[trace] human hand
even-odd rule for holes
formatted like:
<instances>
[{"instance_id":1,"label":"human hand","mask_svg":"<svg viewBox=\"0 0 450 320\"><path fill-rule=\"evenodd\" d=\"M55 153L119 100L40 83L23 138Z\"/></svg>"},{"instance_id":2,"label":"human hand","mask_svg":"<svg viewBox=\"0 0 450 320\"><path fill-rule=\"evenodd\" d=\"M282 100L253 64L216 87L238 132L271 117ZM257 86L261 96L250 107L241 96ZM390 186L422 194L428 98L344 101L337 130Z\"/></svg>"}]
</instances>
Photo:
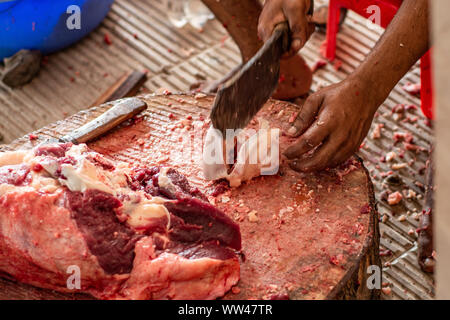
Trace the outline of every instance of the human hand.
<instances>
[{"instance_id":1,"label":"human hand","mask_svg":"<svg viewBox=\"0 0 450 320\"><path fill-rule=\"evenodd\" d=\"M312 13L310 9L312 2L311 0L266 0L263 9L259 18L258 29L258 36L264 41L270 38L276 25L285 21L287 21L289 25L291 33L291 47L289 52L286 57L292 56L301 49L314 31L315 27L310 21Z\"/></svg>"},{"instance_id":2,"label":"human hand","mask_svg":"<svg viewBox=\"0 0 450 320\"><path fill-rule=\"evenodd\" d=\"M369 88L363 85L369 82L349 78L341 82L322 89L309 97L304 104L288 134L300 137L284 153L287 158L292 160L290 165L294 170L303 171L314 171L321 170L327 167L334 167L347 159L357 150L369 131L375 111L384 99Z\"/></svg>"}]
</instances>

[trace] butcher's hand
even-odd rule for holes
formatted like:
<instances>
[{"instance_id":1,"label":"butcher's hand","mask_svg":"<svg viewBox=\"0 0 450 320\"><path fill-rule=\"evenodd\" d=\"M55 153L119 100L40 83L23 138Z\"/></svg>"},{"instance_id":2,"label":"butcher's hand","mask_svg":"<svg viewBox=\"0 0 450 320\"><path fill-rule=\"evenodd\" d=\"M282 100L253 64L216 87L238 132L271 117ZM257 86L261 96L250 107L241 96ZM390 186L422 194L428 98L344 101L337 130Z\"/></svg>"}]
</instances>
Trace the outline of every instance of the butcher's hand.
<instances>
[{"instance_id":1,"label":"butcher's hand","mask_svg":"<svg viewBox=\"0 0 450 320\"><path fill-rule=\"evenodd\" d=\"M291 165L294 169L302 171L313 171L335 166L344 161L357 150L367 133L377 108L386 98L397 83L415 63L429 49L429 32L428 28L429 10L429 0L404 0L396 15L372 51L356 70L343 81L339 83L323 89L309 97L302 108L294 124L296 128L290 130L292 135L299 136L298 140L285 151L285 155L292 160ZM268 1L275 3L298 3L302 1L283 1Z\"/></svg>"},{"instance_id":2,"label":"butcher's hand","mask_svg":"<svg viewBox=\"0 0 450 320\"><path fill-rule=\"evenodd\" d=\"M291 47L289 52L286 57L292 56L301 49L314 31L314 24L310 22L311 17L307 14L312 4L310 0L266 0L263 9L259 18L258 29L258 36L264 41L268 40L272 34L274 29L277 24L287 21L289 25L292 34L291 39Z\"/></svg>"},{"instance_id":3,"label":"butcher's hand","mask_svg":"<svg viewBox=\"0 0 450 320\"><path fill-rule=\"evenodd\" d=\"M351 156L359 147L369 130L375 112L379 104L379 99L373 95L373 91L365 89L360 82L348 79L325 88L310 96L305 102L288 134L299 137L284 153L287 158L292 160L289 165L295 170L304 171L314 171L336 166Z\"/></svg>"}]
</instances>

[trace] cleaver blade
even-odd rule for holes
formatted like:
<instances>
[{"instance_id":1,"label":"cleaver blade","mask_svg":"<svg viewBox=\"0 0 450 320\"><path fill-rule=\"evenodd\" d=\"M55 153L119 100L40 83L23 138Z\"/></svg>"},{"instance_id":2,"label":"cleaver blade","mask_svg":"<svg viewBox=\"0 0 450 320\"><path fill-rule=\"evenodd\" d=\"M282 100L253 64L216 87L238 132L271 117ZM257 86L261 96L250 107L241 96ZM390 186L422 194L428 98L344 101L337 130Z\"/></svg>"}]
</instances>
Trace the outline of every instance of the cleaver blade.
<instances>
[{"instance_id":1,"label":"cleaver blade","mask_svg":"<svg viewBox=\"0 0 450 320\"><path fill-rule=\"evenodd\" d=\"M283 54L289 50L290 44L290 34L288 24L285 22L277 25L274 30L271 36L251 59L231 78L220 88L215 98L212 110L210 116L214 128L220 130L225 137L226 129L234 129L244 128L260 109L269 98L277 86L279 80L280 64L280 60Z\"/></svg>"}]
</instances>

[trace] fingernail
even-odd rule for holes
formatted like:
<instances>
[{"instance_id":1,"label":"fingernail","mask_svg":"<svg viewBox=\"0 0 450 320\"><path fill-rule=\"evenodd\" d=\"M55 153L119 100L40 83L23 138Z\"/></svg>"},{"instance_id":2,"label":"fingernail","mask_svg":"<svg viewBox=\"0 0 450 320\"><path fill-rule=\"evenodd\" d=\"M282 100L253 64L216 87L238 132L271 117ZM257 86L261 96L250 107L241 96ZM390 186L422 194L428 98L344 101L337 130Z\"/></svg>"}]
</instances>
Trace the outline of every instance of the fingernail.
<instances>
[{"instance_id":1,"label":"fingernail","mask_svg":"<svg viewBox=\"0 0 450 320\"><path fill-rule=\"evenodd\" d=\"M291 161L289 164L290 168L296 171L302 170L300 168L299 162L297 161Z\"/></svg>"},{"instance_id":2,"label":"fingernail","mask_svg":"<svg viewBox=\"0 0 450 320\"><path fill-rule=\"evenodd\" d=\"M290 158L290 152L289 148L287 149L283 152L283 155L287 157L288 158Z\"/></svg>"},{"instance_id":3,"label":"fingernail","mask_svg":"<svg viewBox=\"0 0 450 320\"><path fill-rule=\"evenodd\" d=\"M302 42L300 39L294 39L291 45L291 47L295 50L299 50L301 46Z\"/></svg>"},{"instance_id":4,"label":"fingernail","mask_svg":"<svg viewBox=\"0 0 450 320\"><path fill-rule=\"evenodd\" d=\"M293 126L294 127L289 128L289 129L287 133L292 136L296 134L297 130L297 128Z\"/></svg>"}]
</instances>

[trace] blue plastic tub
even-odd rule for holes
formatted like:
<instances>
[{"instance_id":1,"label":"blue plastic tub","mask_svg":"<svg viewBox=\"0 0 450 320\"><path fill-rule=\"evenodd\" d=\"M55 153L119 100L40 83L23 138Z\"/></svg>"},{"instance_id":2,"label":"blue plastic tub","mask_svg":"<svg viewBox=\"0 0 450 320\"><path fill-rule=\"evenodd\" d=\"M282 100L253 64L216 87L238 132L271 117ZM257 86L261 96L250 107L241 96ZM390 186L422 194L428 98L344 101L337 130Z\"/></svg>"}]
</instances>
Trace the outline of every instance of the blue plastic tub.
<instances>
[{"instance_id":1,"label":"blue plastic tub","mask_svg":"<svg viewBox=\"0 0 450 320\"><path fill-rule=\"evenodd\" d=\"M108 12L114 0L0 0L0 59L11 56L21 49L35 49L40 50L43 54L47 54L57 51L70 45L76 42L86 35L99 25ZM70 30L67 26L67 21L74 11L67 12L70 5L75 5L79 7L81 20L80 29L74 29Z\"/></svg>"}]
</instances>

